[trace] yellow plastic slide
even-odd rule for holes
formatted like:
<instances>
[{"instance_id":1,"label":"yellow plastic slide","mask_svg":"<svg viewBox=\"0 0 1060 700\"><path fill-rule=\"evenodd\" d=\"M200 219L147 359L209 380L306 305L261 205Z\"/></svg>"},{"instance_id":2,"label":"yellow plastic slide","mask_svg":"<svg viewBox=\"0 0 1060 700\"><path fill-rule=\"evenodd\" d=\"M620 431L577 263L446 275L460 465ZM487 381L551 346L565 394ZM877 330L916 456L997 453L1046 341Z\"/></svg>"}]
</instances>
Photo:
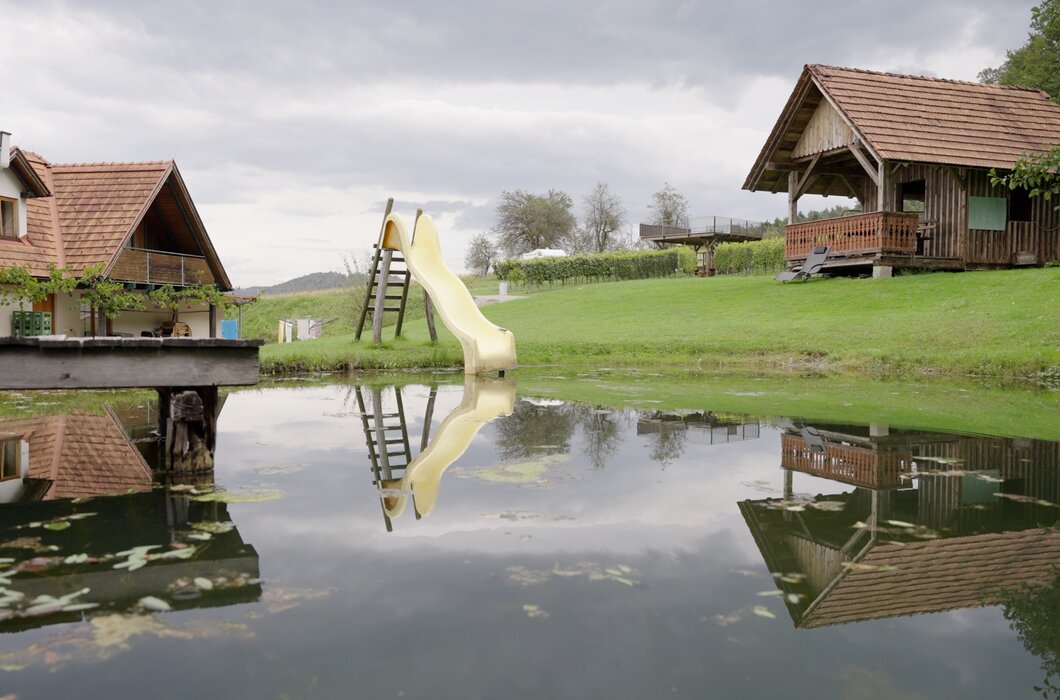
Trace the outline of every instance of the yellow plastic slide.
<instances>
[{"instance_id":1,"label":"yellow plastic slide","mask_svg":"<svg viewBox=\"0 0 1060 700\"><path fill-rule=\"evenodd\" d=\"M478 374L511 369L516 366L515 340L512 333L493 324L482 315L469 291L456 275L445 264L441 255L437 230L430 216L424 215L419 217L414 234L411 238L400 214L390 214L385 221L383 247L401 251L408 267L417 281L425 288L447 328L458 338L463 348L466 374Z\"/></svg>"},{"instance_id":2,"label":"yellow plastic slide","mask_svg":"<svg viewBox=\"0 0 1060 700\"><path fill-rule=\"evenodd\" d=\"M392 519L399 517L404 510L409 494L413 495L416 512L421 516L429 514L435 506L442 476L445 470L464 453L482 426L501 416L510 415L513 411L516 392L514 382L509 379L490 378L467 375L465 379L464 394L461 403L443 421L431 442L408 466L400 480L385 481L380 485L389 492L383 495L384 512Z\"/></svg>"}]
</instances>

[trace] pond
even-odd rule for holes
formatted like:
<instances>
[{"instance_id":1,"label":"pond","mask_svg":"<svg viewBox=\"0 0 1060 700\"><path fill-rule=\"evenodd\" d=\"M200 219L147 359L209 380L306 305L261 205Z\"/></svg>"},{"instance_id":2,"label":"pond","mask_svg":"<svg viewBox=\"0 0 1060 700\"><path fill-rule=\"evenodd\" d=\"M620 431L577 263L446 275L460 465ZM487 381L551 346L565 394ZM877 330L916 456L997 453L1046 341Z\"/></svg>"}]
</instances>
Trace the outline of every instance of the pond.
<instances>
[{"instance_id":1,"label":"pond","mask_svg":"<svg viewBox=\"0 0 1060 700\"><path fill-rule=\"evenodd\" d=\"M382 378L287 381L222 397L213 473L155 483L157 408L148 394L81 395L7 394L0 407L0 697L279 698L1031 697L1056 694L1044 684L1059 670L1060 458L1054 393L990 388L872 385L886 400L865 402L854 389L811 378L797 385L750 378L653 377L650 373L573 373L475 381L444 373L401 384ZM678 388L661 395L648 389L669 383Z\"/></svg>"}]
</instances>

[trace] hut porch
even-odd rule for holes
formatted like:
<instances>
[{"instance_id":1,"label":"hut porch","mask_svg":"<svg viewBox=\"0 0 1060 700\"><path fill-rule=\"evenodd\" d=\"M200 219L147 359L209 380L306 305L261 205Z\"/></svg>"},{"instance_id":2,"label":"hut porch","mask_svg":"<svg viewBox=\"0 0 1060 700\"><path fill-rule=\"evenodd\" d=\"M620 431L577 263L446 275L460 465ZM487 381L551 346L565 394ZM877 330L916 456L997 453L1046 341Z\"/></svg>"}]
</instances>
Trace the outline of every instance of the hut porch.
<instances>
[{"instance_id":1,"label":"hut porch","mask_svg":"<svg viewBox=\"0 0 1060 700\"><path fill-rule=\"evenodd\" d=\"M742 242L762 239L764 225L760 222L714 216L691 217L684 226L651 224L640 223L640 237L642 241L649 242L657 248L663 248L669 245L688 245L696 252L699 265L697 273L703 276L711 276L715 275L714 264L714 254L717 244L724 242Z\"/></svg>"}]
</instances>

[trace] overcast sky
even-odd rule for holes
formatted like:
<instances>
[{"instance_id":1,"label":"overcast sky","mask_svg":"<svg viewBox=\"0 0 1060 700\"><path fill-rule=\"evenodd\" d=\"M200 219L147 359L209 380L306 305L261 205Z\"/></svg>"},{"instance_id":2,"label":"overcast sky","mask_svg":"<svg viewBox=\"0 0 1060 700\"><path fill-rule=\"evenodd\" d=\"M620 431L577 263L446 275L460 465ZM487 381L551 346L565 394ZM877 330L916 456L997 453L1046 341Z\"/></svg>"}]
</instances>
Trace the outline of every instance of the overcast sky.
<instances>
[{"instance_id":1,"label":"overcast sky","mask_svg":"<svg viewBox=\"0 0 1060 700\"><path fill-rule=\"evenodd\" d=\"M271 284L314 271L341 270L343 256L357 256L375 241L386 196L396 197L398 210L411 215L419 205L437 219L448 263L459 271L468 238L492 227L495 199L501 191L563 189L573 197L580 215L581 199L601 179L622 197L631 226L645 218L650 196L667 181L688 198L690 214L769 219L785 214L786 196L741 191L741 185L805 63L820 63L971 80L1025 41L1034 0L825 0L809 3L750 0L717 2L536 0L285 2L275 0L147 3L133 0L28 3L0 0L0 59L5 67L0 129L12 132L14 143L56 162L175 159L234 284Z\"/></svg>"}]
</instances>

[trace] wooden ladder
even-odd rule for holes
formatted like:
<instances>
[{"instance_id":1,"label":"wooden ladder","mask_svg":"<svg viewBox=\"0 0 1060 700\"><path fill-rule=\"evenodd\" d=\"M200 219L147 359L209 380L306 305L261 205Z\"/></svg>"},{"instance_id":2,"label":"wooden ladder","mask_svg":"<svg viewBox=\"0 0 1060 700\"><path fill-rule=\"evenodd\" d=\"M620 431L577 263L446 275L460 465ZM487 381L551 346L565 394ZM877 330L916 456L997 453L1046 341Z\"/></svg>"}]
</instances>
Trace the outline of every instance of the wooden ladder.
<instances>
[{"instance_id":1,"label":"wooden ladder","mask_svg":"<svg viewBox=\"0 0 1060 700\"><path fill-rule=\"evenodd\" d=\"M383 247L386 220L393 208L394 198L388 198L377 243L373 247L374 251L371 271L368 277L365 294L356 332L356 340L360 341L368 315L372 314L373 342L380 343L382 339L383 320L386 312L397 312L395 338L400 337L411 283L411 274L400 251L396 251ZM424 300L429 332L432 343L437 341L432 305L425 289ZM417 220L423 211L417 210ZM395 263L400 267L394 268Z\"/></svg>"},{"instance_id":2,"label":"wooden ladder","mask_svg":"<svg viewBox=\"0 0 1060 700\"><path fill-rule=\"evenodd\" d=\"M371 388L371 413L368 409L363 386L356 386L355 392L373 475L373 485L380 489L387 488L402 477L412 458L401 388L394 387L396 411L387 413L383 411L382 388ZM421 452L427 447L437 391L437 387L431 387L425 415L420 447ZM387 533L393 531L392 522L380 498ZM417 511L416 518L420 517Z\"/></svg>"}]
</instances>

